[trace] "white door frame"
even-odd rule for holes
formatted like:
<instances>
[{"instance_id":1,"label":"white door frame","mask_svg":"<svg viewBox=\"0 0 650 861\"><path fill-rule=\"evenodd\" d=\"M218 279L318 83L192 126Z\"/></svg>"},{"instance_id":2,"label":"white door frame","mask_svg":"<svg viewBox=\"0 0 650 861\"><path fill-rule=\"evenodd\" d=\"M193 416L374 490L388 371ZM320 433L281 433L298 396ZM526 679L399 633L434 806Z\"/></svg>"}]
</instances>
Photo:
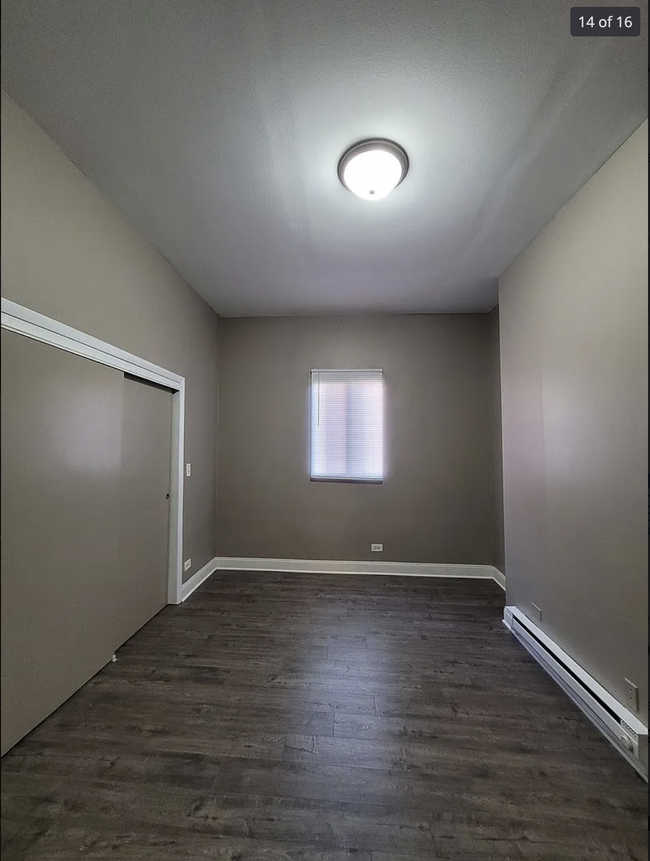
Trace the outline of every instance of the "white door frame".
<instances>
[{"instance_id":1,"label":"white door frame","mask_svg":"<svg viewBox=\"0 0 650 861\"><path fill-rule=\"evenodd\" d=\"M185 413L185 378L78 330L3 298L1 304L1 327L102 364L172 389L171 487L170 494L168 587L168 603L177 605L181 601L183 542L184 437Z\"/></svg>"}]
</instances>

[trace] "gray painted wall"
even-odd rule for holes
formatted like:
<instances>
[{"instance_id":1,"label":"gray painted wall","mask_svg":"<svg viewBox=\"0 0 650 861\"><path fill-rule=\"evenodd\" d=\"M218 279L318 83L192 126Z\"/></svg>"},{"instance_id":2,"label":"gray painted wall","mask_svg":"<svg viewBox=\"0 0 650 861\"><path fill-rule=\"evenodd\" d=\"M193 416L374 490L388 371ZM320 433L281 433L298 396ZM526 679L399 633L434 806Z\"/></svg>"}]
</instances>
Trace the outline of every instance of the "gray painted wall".
<instances>
[{"instance_id":1,"label":"gray painted wall","mask_svg":"<svg viewBox=\"0 0 650 861\"><path fill-rule=\"evenodd\" d=\"M495 558L495 516L493 499L489 343L489 322L486 315L391 316L387 317L226 319L221 321L221 357L217 550L219 555L264 557L491 564ZM309 441L308 418L310 368L383 368L385 373L387 478L382 486L310 482L308 468ZM384 543L384 554L370 553L370 542Z\"/></svg>"},{"instance_id":2,"label":"gray painted wall","mask_svg":"<svg viewBox=\"0 0 650 861\"><path fill-rule=\"evenodd\" d=\"M632 679L641 689L641 717L647 724L647 593L646 472L647 468L648 284L647 121L613 156L510 267L500 281L500 296L507 600L531 616L531 601L542 607L542 628L621 702L625 702L624 678Z\"/></svg>"},{"instance_id":3,"label":"gray painted wall","mask_svg":"<svg viewBox=\"0 0 650 861\"><path fill-rule=\"evenodd\" d=\"M2 97L2 237L1 256L3 296L111 343L186 377L186 459L193 463L192 477L186 480L184 510L184 558L192 557L193 565L186 579L214 556L214 543L218 377L218 317L156 250L142 239L42 130L3 92Z\"/></svg>"},{"instance_id":4,"label":"gray painted wall","mask_svg":"<svg viewBox=\"0 0 650 861\"><path fill-rule=\"evenodd\" d=\"M492 460L493 501L495 522L495 536L494 565L505 575L504 513L503 508L503 466L502 443L501 388L499 311L497 306L487 315L488 325L489 353L490 393Z\"/></svg>"}]
</instances>

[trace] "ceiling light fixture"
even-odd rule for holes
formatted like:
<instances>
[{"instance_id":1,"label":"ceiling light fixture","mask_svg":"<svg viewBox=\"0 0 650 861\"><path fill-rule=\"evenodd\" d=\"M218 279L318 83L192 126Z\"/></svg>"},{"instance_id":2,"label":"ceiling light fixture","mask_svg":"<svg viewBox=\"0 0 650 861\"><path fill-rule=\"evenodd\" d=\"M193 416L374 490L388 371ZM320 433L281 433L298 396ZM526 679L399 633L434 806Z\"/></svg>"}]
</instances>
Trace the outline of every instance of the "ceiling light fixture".
<instances>
[{"instance_id":1,"label":"ceiling light fixture","mask_svg":"<svg viewBox=\"0 0 650 861\"><path fill-rule=\"evenodd\" d=\"M345 152L338 165L338 176L343 185L360 198L367 200L376 200L386 197L406 176L409 165L407 154L399 145L388 140L374 139L359 142Z\"/></svg>"}]
</instances>

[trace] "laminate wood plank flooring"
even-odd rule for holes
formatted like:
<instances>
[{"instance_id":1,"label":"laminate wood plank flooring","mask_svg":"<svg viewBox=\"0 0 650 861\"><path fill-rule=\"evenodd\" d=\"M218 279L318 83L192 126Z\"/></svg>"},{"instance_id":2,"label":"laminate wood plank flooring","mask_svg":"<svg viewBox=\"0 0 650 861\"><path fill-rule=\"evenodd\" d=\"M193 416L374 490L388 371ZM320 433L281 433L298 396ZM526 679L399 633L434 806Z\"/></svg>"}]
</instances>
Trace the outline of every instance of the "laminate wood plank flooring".
<instances>
[{"instance_id":1,"label":"laminate wood plank flooring","mask_svg":"<svg viewBox=\"0 0 650 861\"><path fill-rule=\"evenodd\" d=\"M647 786L502 626L504 594L492 581L225 572L215 574L181 606L165 608L119 650L117 659L2 758L2 851L4 861L68 861L75 858L138 861L430 861L635 861L648 857Z\"/></svg>"}]
</instances>

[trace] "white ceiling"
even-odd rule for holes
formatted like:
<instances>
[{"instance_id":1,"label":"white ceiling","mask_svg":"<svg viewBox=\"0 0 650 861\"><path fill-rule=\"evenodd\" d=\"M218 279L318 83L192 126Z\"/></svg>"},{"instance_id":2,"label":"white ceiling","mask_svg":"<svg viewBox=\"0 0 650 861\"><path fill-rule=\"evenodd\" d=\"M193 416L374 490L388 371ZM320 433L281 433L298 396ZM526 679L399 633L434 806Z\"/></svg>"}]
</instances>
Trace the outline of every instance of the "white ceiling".
<instances>
[{"instance_id":1,"label":"white ceiling","mask_svg":"<svg viewBox=\"0 0 650 861\"><path fill-rule=\"evenodd\" d=\"M637 38L571 38L568 12L575 0L159 0L2 0L2 87L31 114L142 234L149 238L217 312L227 316L295 314L486 311L497 303L496 278L573 194L647 117L647 1L642 5L644 35ZM411 166L406 180L384 201L362 202L341 186L335 173L340 155L351 143L369 137L390 137L407 149Z\"/></svg>"}]
</instances>

